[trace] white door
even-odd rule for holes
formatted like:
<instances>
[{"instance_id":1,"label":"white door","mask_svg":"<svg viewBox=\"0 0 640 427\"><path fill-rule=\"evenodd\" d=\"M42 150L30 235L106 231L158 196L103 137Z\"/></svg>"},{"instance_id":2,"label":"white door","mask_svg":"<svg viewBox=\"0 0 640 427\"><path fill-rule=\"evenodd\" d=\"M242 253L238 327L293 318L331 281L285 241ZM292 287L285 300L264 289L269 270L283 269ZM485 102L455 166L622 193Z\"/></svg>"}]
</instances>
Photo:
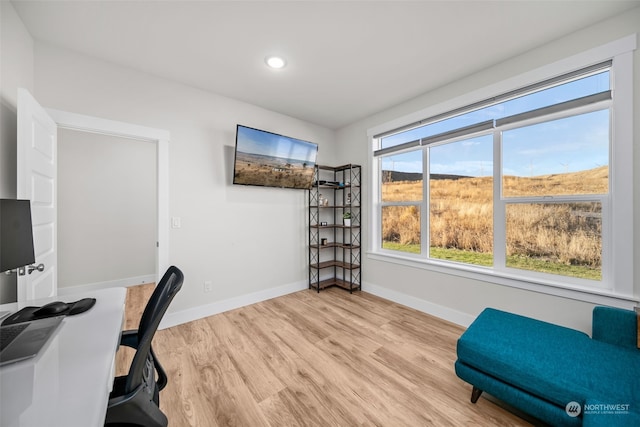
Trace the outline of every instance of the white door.
<instances>
[{"instance_id":1,"label":"white door","mask_svg":"<svg viewBox=\"0 0 640 427\"><path fill-rule=\"evenodd\" d=\"M27 90L20 88L18 92L17 131L17 199L31 199L34 246L36 265L44 264L44 271L33 270L28 268L26 274L18 276L17 300L23 301L57 295L57 243L56 222L57 200L56 175L57 161L57 125Z\"/></svg>"}]
</instances>

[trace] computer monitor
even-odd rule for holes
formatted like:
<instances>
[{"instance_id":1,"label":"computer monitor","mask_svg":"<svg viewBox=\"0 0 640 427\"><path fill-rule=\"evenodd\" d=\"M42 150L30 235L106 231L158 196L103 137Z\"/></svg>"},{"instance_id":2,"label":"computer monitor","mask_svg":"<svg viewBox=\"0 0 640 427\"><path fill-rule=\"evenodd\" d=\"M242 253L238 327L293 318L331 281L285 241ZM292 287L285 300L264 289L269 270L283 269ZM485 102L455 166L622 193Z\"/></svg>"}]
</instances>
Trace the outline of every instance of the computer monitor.
<instances>
[{"instance_id":1,"label":"computer monitor","mask_svg":"<svg viewBox=\"0 0 640 427\"><path fill-rule=\"evenodd\" d=\"M32 222L31 213L31 205L29 200L0 199L0 272L11 270L35 263Z\"/></svg>"}]
</instances>

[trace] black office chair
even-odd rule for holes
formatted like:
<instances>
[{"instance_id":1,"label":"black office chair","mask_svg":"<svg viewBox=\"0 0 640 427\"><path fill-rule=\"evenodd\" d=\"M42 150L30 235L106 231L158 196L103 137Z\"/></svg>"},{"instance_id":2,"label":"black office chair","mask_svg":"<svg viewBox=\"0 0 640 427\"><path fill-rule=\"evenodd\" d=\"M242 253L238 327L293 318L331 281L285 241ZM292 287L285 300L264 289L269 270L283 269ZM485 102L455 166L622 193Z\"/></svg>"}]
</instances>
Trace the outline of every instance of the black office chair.
<instances>
[{"instance_id":1,"label":"black office chair","mask_svg":"<svg viewBox=\"0 0 640 427\"><path fill-rule=\"evenodd\" d=\"M176 266L170 266L156 287L145 308L137 330L129 330L122 333L120 344L137 349L127 375L115 378L113 389L110 395L105 422L105 426L129 426L166 427L169 421L159 407L159 392L167 385L167 376L154 353L151 343L160 322L173 298L181 288L184 278L183 274ZM156 381L156 370L159 377Z\"/></svg>"}]
</instances>

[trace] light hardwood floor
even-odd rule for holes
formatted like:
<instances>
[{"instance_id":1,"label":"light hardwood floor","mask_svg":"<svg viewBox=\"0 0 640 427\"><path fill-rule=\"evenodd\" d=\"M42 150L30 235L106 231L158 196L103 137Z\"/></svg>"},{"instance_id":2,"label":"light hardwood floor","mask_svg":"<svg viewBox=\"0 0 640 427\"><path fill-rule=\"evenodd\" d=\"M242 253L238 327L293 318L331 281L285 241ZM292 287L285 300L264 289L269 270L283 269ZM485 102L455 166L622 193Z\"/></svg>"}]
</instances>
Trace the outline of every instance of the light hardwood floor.
<instances>
[{"instance_id":1,"label":"light hardwood floor","mask_svg":"<svg viewBox=\"0 0 640 427\"><path fill-rule=\"evenodd\" d=\"M456 341L464 328L363 292L351 294L338 289L328 289L319 294L314 291L302 291L160 331L154 341L154 348L169 376L169 384L161 394L161 406L172 427L263 426L526 426L530 424L482 397L475 406L469 402L471 387L456 377L453 367ZM152 288L147 285L130 289L127 307L127 328L135 328ZM120 372L126 371L126 354L118 362Z\"/></svg>"}]
</instances>

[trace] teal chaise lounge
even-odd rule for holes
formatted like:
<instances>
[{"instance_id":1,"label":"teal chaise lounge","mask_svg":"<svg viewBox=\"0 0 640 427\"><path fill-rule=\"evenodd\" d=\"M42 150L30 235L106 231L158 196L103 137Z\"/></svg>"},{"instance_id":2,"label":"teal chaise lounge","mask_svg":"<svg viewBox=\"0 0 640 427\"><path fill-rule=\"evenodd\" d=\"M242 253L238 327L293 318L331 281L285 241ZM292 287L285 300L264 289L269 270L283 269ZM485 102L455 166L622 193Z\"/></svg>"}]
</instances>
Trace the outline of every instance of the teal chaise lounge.
<instances>
[{"instance_id":1,"label":"teal chaise lounge","mask_svg":"<svg viewBox=\"0 0 640 427\"><path fill-rule=\"evenodd\" d=\"M593 311L592 338L579 331L491 308L485 309L461 336L457 343L456 375L473 386L471 401L475 403L483 391L551 426L636 426L640 426L640 351L637 347L638 321L634 311L605 307L595 307Z\"/></svg>"}]
</instances>

